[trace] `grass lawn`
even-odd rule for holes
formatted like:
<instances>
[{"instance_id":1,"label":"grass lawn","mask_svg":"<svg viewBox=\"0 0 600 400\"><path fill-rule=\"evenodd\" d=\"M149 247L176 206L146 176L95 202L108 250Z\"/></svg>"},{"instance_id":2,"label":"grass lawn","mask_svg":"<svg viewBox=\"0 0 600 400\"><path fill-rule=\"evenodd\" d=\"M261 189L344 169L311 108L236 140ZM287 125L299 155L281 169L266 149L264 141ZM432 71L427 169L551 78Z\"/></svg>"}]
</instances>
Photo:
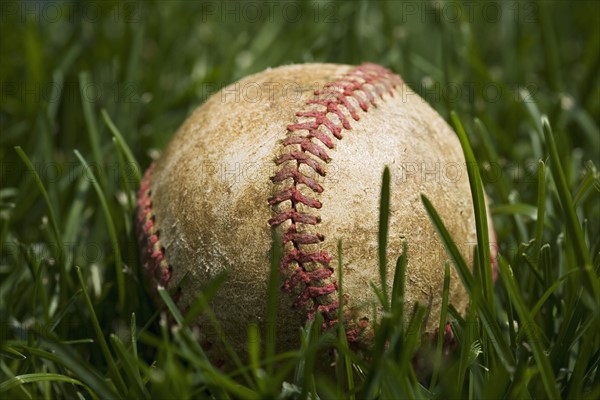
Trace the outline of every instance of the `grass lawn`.
<instances>
[{"instance_id":1,"label":"grass lawn","mask_svg":"<svg viewBox=\"0 0 600 400\"><path fill-rule=\"evenodd\" d=\"M574 398L600 398L600 153L600 5L593 1L470 2L422 1L315 1L305 2L131 1L0 1L0 399L224 398L271 399L332 398ZM372 357L365 361L349 350L344 335L325 334L309 323L300 333L303 345L295 351L268 356L250 340L250 362L227 374L209 363L184 315L180 315L164 291L165 308L155 307L145 288L133 226L135 195L142 174L191 111L226 84L271 66L307 62L361 63L376 62L396 72L456 129L471 166L471 186L480 207L482 186L490 197L499 250L499 277L493 288L480 272L490 261L477 262L473 273L456 252L433 208L423 202L455 262L447 266L458 269L473 301L467 316L446 309L459 348L450 358L441 357L441 340L426 350L432 374L419 381L411 361L420 346L419 328L423 310L404 316L395 301L377 329ZM314 362L325 346L337 348L337 380L321 376ZM487 235L480 234L479 249L486 247Z\"/></svg>"}]
</instances>

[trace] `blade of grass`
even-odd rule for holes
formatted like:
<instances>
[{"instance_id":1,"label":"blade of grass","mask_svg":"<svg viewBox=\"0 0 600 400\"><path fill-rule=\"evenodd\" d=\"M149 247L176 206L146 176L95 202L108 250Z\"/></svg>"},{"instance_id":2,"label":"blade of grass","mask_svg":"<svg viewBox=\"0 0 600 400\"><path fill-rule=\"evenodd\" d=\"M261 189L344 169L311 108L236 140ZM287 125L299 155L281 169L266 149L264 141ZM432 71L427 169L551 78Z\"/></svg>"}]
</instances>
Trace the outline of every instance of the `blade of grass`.
<instances>
[{"instance_id":1,"label":"blade of grass","mask_svg":"<svg viewBox=\"0 0 600 400\"><path fill-rule=\"evenodd\" d=\"M184 322L184 318L179 309L176 305L172 298L168 293L164 287L159 286L157 290L162 300L165 304L167 308L172 315L178 325L183 327L187 327Z\"/></svg>"},{"instance_id":2,"label":"blade of grass","mask_svg":"<svg viewBox=\"0 0 600 400\"><path fill-rule=\"evenodd\" d=\"M534 125L535 131L535 135L529 135L532 142L533 151L534 155L537 159L543 159L544 157L543 151L541 143L543 140L543 132L541 124L541 114L537 105L530 91L525 88L521 88L519 91L519 95L521 99L521 101L525 106L532 121Z\"/></svg>"},{"instance_id":3,"label":"blade of grass","mask_svg":"<svg viewBox=\"0 0 600 400\"><path fill-rule=\"evenodd\" d=\"M408 245L406 240L402 240L402 253L398 258L396 264L394 276L394 280L392 290L392 314L398 314L397 320L398 325L397 329L401 332L404 332L404 310L405 298L404 300L406 271L408 259Z\"/></svg>"},{"instance_id":4,"label":"blade of grass","mask_svg":"<svg viewBox=\"0 0 600 400\"><path fill-rule=\"evenodd\" d=\"M496 149L496 147L492 141L492 137L487 128L481 120L475 117L474 121L475 131L478 135L484 151L487 158L492 165L499 167L497 164L500 158ZM507 203L508 201L510 191L504 175L500 173L497 178L492 181L501 199L501 201Z\"/></svg>"},{"instance_id":5,"label":"blade of grass","mask_svg":"<svg viewBox=\"0 0 600 400\"><path fill-rule=\"evenodd\" d=\"M545 181L545 164L542 160L538 160L538 179L537 202L537 212L535 240L536 245L535 252L535 261L539 260L541 248L543 245L542 241L543 237L545 213L546 190Z\"/></svg>"},{"instance_id":6,"label":"blade of grass","mask_svg":"<svg viewBox=\"0 0 600 400\"><path fill-rule=\"evenodd\" d=\"M133 88L132 93L128 94L126 100L120 102L118 111L119 111L117 120L120 127L126 131L129 136L135 135L138 128L137 123L140 111L143 107L142 94L138 92L142 75L139 66L142 59L142 51L146 42L145 38L146 26L146 18L141 18L136 24L136 28L132 39L128 49L128 55L125 78L125 82L127 86Z\"/></svg>"},{"instance_id":7,"label":"blade of grass","mask_svg":"<svg viewBox=\"0 0 600 400\"><path fill-rule=\"evenodd\" d=\"M566 272L563 276L559 277L555 282L552 282L552 285L548 286L544 293L540 297L535 304L530 310L531 317L534 318L535 316L540 310L549 297L553 295L554 293L559 287L562 284L572 275L581 272L578 270L571 270Z\"/></svg>"},{"instance_id":8,"label":"blade of grass","mask_svg":"<svg viewBox=\"0 0 600 400\"><path fill-rule=\"evenodd\" d=\"M16 146L14 149L27 167L40 191L48 209L48 215L52 229L60 255L59 261L64 261L64 249L62 244L62 240L58 223L54 209L50 200L49 196L41 179L33 165L25 153L20 146Z\"/></svg>"},{"instance_id":9,"label":"blade of grass","mask_svg":"<svg viewBox=\"0 0 600 400\"><path fill-rule=\"evenodd\" d=\"M566 223L567 231L573 242L576 256L581 268L592 265L579 220L576 214L572 198L564 172L561 166L561 160L559 156L553 134L547 117L543 116L541 122L552 165L551 172L553 176L561 205L566 217Z\"/></svg>"},{"instance_id":10,"label":"blade of grass","mask_svg":"<svg viewBox=\"0 0 600 400\"><path fill-rule=\"evenodd\" d=\"M421 199L432 222L442 240L447 251L451 256L459 276L465 288L472 298L477 299L481 297L480 290L476 284L471 273L462 256L434 207L425 195L421 195ZM507 368L512 368L515 364L515 359L506 342L504 337L499 329L498 325L489 308L489 304L484 301L478 301L474 303L478 310L478 314L491 342L502 361Z\"/></svg>"},{"instance_id":11,"label":"blade of grass","mask_svg":"<svg viewBox=\"0 0 600 400\"><path fill-rule=\"evenodd\" d=\"M103 399L116 399L117 396L113 386L108 384L106 380L96 371L90 368L88 364L82 362L82 360L77 358L75 352L69 347L61 343L50 341L42 337L39 344L51 351L47 351L40 348L29 346L24 346L21 348L23 352L51 362L64 367L71 371L78 379L86 384L98 396Z\"/></svg>"},{"instance_id":12,"label":"blade of grass","mask_svg":"<svg viewBox=\"0 0 600 400\"><path fill-rule=\"evenodd\" d=\"M207 304L216 294L228 277L226 273L220 273L212 279L210 283L203 288L203 298L197 298L192 304L187 311L182 323L179 325L186 326L190 326L196 318L201 312L205 311ZM174 303L172 303L174 307L176 307Z\"/></svg>"},{"instance_id":13,"label":"blade of grass","mask_svg":"<svg viewBox=\"0 0 600 400\"><path fill-rule=\"evenodd\" d=\"M118 369L110 351L92 303L86 288L85 282L80 268L77 265L76 271L82 291L85 302L89 313L92 326L96 334L97 339L106 362L108 366L110 376L111 376L116 386L121 393L127 393L127 387Z\"/></svg>"},{"instance_id":14,"label":"blade of grass","mask_svg":"<svg viewBox=\"0 0 600 400\"><path fill-rule=\"evenodd\" d=\"M4 354L9 356L9 358L16 359L24 360L27 359L27 356L20 352L14 347L6 342L2 342L1 344L0 342L0 353Z\"/></svg>"},{"instance_id":15,"label":"blade of grass","mask_svg":"<svg viewBox=\"0 0 600 400\"><path fill-rule=\"evenodd\" d=\"M498 255L498 263L500 270L500 276L509 296L510 301L514 306L521 320L521 327L525 332L527 336L535 358L535 362L539 370L540 377L544 385L548 398L555 399L560 399L561 397L556 384L556 378L554 374L548 357L539 339L539 328L533 319L522 297L518 286L513 277L512 270L501 255Z\"/></svg>"},{"instance_id":16,"label":"blade of grass","mask_svg":"<svg viewBox=\"0 0 600 400\"><path fill-rule=\"evenodd\" d=\"M343 271L343 251L342 240L340 239L337 244L338 264L337 262L338 272L338 307L337 314L338 322L337 326L338 330L338 341L339 343L338 350L342 350L339 356L341 367L336 367L336 371L338 374L338 386L342 386L345 381L348 387L349 399L353 400L355 398L354 393L355 388L354 375L352 368L352 362L348 354L349 348L344 323L344 318L343 314L344 302Z\"/></svg>"},{"instance_id":17,"label":"blade of grass","mask_svg":"<svg viewBox=\"0 0 600 400\"><path fill-rule=\"evenodd\" d=\"M119 302L119 308L123 310L125 303L125 282L123 270L123 263L121 258L121 254L115 226L109 208L108 204L103 191L98 181L87 163L78 150L74 150L75 155L79 160L84 168L90 175L91 182L96 192L104 214L106 223L114 254L115 268L115 273L117 281L118 296Z\"/></svg>"},{"instance_id":18,"label":"blade of grass","mask_svg":"<svg viewBox=\"0 0 600 400\"><path fill-rule=\"evenodd\" d=\"M599 394L595 395L591 394L589 398L598 398L600 394L600 376L598 376L598 368L600 365L600 349L598 349L592 356L590 361L588 370L584 379L590 382L593 389L590 393L594 393L594 391Z\"/></svg>"},{"instance_id":19,"label":"blade of grass","mask_svg":"<svg viewBox=\"0 0 600 400\"><path fill-rule=\"evenodd\" d=\"M261 333L257 323L249 323L247 329L247 345L249 365L259 389L264 394L266 390L265 372L261 367L260 347L261 347L260 339Z\"/></svg>"},{"instance_id":20,"label":"blade of grass","mask_svg":"<svg viewBox=\"0 0 600 400\"><path fill-rule=\"evenodd\" d=\"M559 46L556 33L556 29L553 25L551 14L548 8L553 4L542 1L535 2L536 3L540 20L539 26L541 29L542 40L545 58L545 63L548 73L548 81L552 89L556 92L560 92L563 90L561 77L560 76L560 60L558 50Z\"/></svg>"},{"instance_id":21,"label":"blade of grass","mask_svg":"<svg viewBox=\"0 0 600 400\"><path fill-rule=\"evenodd\" d=\"M542 272L542 279L544 287L548 287L553 284L558 277L558 271L555 271L556 269L554 265L554 258L552 254L551 246L546 243L541 247L540 252L540 258L537 265L541 265L540 269Z\"/></svg>"},{"instance_id":22,"label":"blade of grass","mask_svg":"<svg viewBox=\"0 0 600 400\"><path fill-rule=\"evenodd\" d=\"M422 329L424 321L428 312L428 307L416 303L412 311L410 320L408 322L406 330L404 333L405 340L402 344L402 348L398 364L402 373L401 376L405 374L414 375L414 373L411 361L417 349L419 343L422 337Z\"/></svg>"},{"instance_id":23,"label":"blade of grass","mask_svg":"<svg viewBox=\"0 0 600 400\"><path fill-rule=\"evenodd\" d=\"M534 307L529 312L532 319L533 319L548 299L565 280L572 274L578 270L569 271L550 286L539 299L536 303ZM520 331L517 336L517 340L518 342L527 331Z\"/></svg>"},{"instance_id":24,"label":"blade of grass","mask_svg":"<svg viewBox=\"0 0 600 400\"><path fill-rule=\"evenodd\" d=\"M307 341L307 345L303 353L304 365L302 381L302 391L301 398L317 398L316 391L316 384L314 376L315 372L315 365L317 357L317 352L319 340L321 336L321 328L323 321L323 317L321 313L316 313L315 318L313 321L307 323L306 329L307 331L306 337Z\"/></svg>"},{"instance_id":25,"label":"blade of grass","mask_svg":"<svg viewBox=\"0 0 600 400\"><path fill-rule=\"evenodd\" d=\"M133 215L136 205L135 204L135 199L129 183L127 170L125 164L122 153L122 149L117 141L113 137L113 143L115 147L119 176L121 183L124 194L125 193L127 204L126 211L127 215ZM130 232L132 231L130 226L131 224L130 218L125 218L126 226L126 231Z\"/></svg>"},{"instance_id":26,"label":"blade of grass","mask_svg":"<svg viewBox=\"0 0 600 400\"><path fill-rule=\"evenodd\" d=\"M132 354L136 363L136 365L139 361L138 357L137 342L137 331L136 314L132 313L130 324L130 335ZM138 377L141 381L141 376L138 369L136 369L137 375L137 379Z\"/></svg>"},{"instance_id":27,"label":"blade of grass","mask_svg":"<svg viewBox=\"0 0 600 400\"><path fill-rule=\"evenodd\" d=\"M101 112L102 117L105 123L113 135L119 146L122 149L127 160L132 167L134 176L136 180L136 184L138 187L141 180L141 170L139 165L131 150L119 130L113 122L106 110L102 109Z\"/></svg>"},{"instance_id":28,"label":"blade of grass","mask_svg":"<svg viewBox=\"0 0 600 400\"><path fill-rule=\"evenodd\" d=\"M593 162L590 159L586 164L587 171L579 186L573 199L574 206L576 205L586 198L590 190L595 187L600 192L600 176Z\"/></svg>"},{"instance_id":29,"label":"blade of grass","mask_svg":"<svg viewBox=\"0 0 600 400\"><path fill-rule=\"evenodd\" d=\"M42 83L44 76L45 53L43 50L43 44L41 31L41 27L37 24L33 18L27 18L19 36L25 60L25 64L29 72L29 80L38 85ZM27 98L26 105L28 109L35 107L35 100Z\"/></svg>"},{"instance_id":30,"label":"blade of grass","mask_svg":"<svg viewBox=\"0 0 600 400\"><path fill-rule=\"evenodd\" d=\"M179 326L183 328L189 333L190 337L194 337L186 323L185 322L184 318L173 300L164 287L159 286L158 291L160 296L167 306ZM219 338L223 344L228 355L231 359L238 370L240 370L246 382L250 384L253 382L243 365L239 357L232 347L227 338L222 335ZM196 301L200 304L213 327L218 332L223 332L223 331L218 320L208 305L208 300L204 293L199 293Z\"/></svg>"},{"instance_id":31,"label":"blade of grass","mask_svg":"<svg viewBox=\"0 0 600 400\"><path fill-rule=\"evenodd\" d=\"M19 375L0 383L0 393L6 392L19 386L20 385L31 383L46 382L63 382L76 385L81 386L89 393L92 398L98 399L94 392L85 384L78 380L64 375L52 373L34 373L30 374Z\"/></svg>"},{"instance_id":32,"label":"blade of grass","mask_svg":"<svg viewBox=\"0 0 600 400\"><path fill-rule=\"evenodd\" d=\"M97 120L92 108L92 104L87 93L88 89L93 86L90 80L90 75L88 71L83 71L79 73L80 92L84 117L87 128L94 161L95 162L99 172L102 172L103 162L100 144L100 136L98 130ZM104 178L104 173L99 174L101 188L107 188Z\"/></svg>"},{"instance_id":33,"label":"blade of grass","mask_svg":"<svg viewBox=\"0 0 600 400\"><path fill-rule=\"evenodd\" d=\"M569 380L565 398L572 398L583 397L583 389L585 373L594 351L598 349L597 340L592 333L581 337L580 343L580 347L574 367ZM596 322L596 327L594 328L597 332L598 327Z\"/></svg>"},{"instance_id":34,"label":"blade of grass","mask_svg":"<svg viewBox=\"0 0 600 400\"><path fill-rule=\"evenodd\" d=\"M470 294L475 290L474 285L475 285L472 274L460 252L456 244L452 239L444 224L430 201L426 196L422 194L421 199L432 223L443 241L447 251L452 258L452 260L457 267L457 271L466 290Z\"/></svg>"},{"instance_id":35,"label":"blade of grass","mask_svg":"<svg viewBox=\"0 0 600 400\"><path fill-rule=\"evenodd\" d=\"M53 332L57 326L65 317L70 310L74 307L82 292L79 288L73 295L64 306L63 305L57 314L53 316L51 320L45 325L44 329L48 332Z\"/></svg>"},{"instance_id":36,"label":"blade of grass","mask_svg":"<svg viewBox=\"0 0 600 400\"><path fill-rule=\"evenodd\" d=\"M86 204L87 195L90 185L89 180L82 176L77 184L76 190L73 196L70 209L66 218L66 221L64 225L64 239L66 243L71 243L76 242L78 231L85 220L83 217ZM72 260L68 260L70 261L67 265L68 269L72 264Z\"/></svg>"},{"instance_id":37,"label":"blade of grass","mask_svg":"<svg viewBox=\"0 0 600 400\"><path fill-rule=\"evenodd\" d=\"M566 309L563 313L563 319L557 335L555 331L555 344L551 349L549 356L550 360L555 372L559 370L562 361L567 357L571 350L574 343L573 341L576 336L577 329L581 326L583 319L585 315L584 311L584 307L582 307L581 294L583 290L579 283L578 293L569 299L563 299L567 306L561 305Z\"/></svg>"},{"instance_id":38,"label":"blade of grass","mask_svg":"<svg viewBox=\"0 0 600 400\"><path fill-rule=\"evenodd\" d=\"M523 203L513 203L511 204L505 204L495 205L492 207L490 207L490 211L495 215L523 215L535 220L537 215L537 208L529 204Z\"/></svg>"},{"instance_id":39,"label":"blade of grass","mask_svg":"<svg viewBox=\"0 0 600 400\"><path fill-rule=\"evenodd\" d=\"M490 164L490 169L498 169L499 173L487 178L488 182L484 179L484 183L493 183L501 203L508 204L511 202L510 189L505 175L502 171L501 160L495 146L491 140L491 136L488 130L481 120L474 118L475 132L477 133L485 153ZM525 236L526 228L523 223L522 219L513 216L511 222L517 243L525 240Z\"/></svg>"},{"instance_id":40,"label":"blade of grass","mask_svg":"<svg viewBox=\"0 0 600 400\"><path fill-rule=\"evenodd\" d=\"M465 388L465 381L470 363L469 362L471 346L472 346L475 340L476 334L475 330L478 325L476 317L476 311L472 301L471 306L467 312L465 327L459 342L460 346L459 362L458 367L458 373L456 381L460 388Z\"/></svg>"},{"instance_id":41,"label":"blade of grass","mask_svg":"<svg viewBox=\"0 0 600 400\"><path fill-rule=\"evenodd\" d=\"M417 390L426 391L423 387L415 383L407 373L396 363L390 359L383 367L388 373L389 379L386 379L382 384L382 392L381 399L399 399L403 398L410 399L427 398L426 393L418 393Z\"/></svg>"},{"instance_id":42,"label":"blade of grass","mask_svg":"<svg viewBox=\"0 0 600 400\"><path fill-rule=\"evenodd\" d=\"M32 297L32 305L31 315L37 315L36 309L42 304L43 314L43 323L46 324L48 323L50 318L49 313L49 307L48 296L42 281L45 275L46 263L40 261L37 265L35 271L33 290Z\"/></svg>"},{"instance_id":43,"label":"blade of grass","mask_svg":"<svg viewBox=\"0 0 600 400\"><path fill-rule=\"evenodd\" d=\"M430 391L432 391L436 384L441 365L442 358L443 340L445 336L445 330L447 314L450 278L450 268L448 260L445 264L445 270L443 292L442 303L438 328L438 333L435 356L433 373L429 387Z\"/></svg>"},{"instance_id":44,"label":"blade of grass","mask_svg":"<svg viewBox=\"0 0 600 400\"><path fill-rule=\"evenodd\" d=\"M50 97L52 99L56 99L56 101L49 101L47 108L47 116L49 121L54 121L56 117L57 110L60 103L59 99L60 99L63 93L64 85L64 74L58 69L52 72L52 87Z\"/></svg>"},{"instance_id":45,"label":"blade of grass","mask_svg":"<svg viewBox=\"0 0 600 400\"><path fill-rule=\"evenodd\" d=\"M41 179L33 165L25 153L19 145L14 148L21 160L22 160L33 177L36 184L46 204L48 211L48 215L50 222L51 228L55 238L56 248L58 252L56 262L61 270L59 277L60 295L62 300L65 300L68 292L68 278L66 259L66 254L55 211L45 187Z\"/></svg>"},{"instance_id":46,"label":"blade of grass","mask_svg":"<svg viewBox=\"0 0 600 400\"><path fill-rule=\"evenodd\" d=\"M145 398L147 399L151 397L142 380L139 371L139 360L132 356L118 336L111 334L110 339L112 346L120 361L119 365L121 366L128 378L129 385L127 385L127 392L123 393L128 397Z\"/></svg>"},{"instance_id":47,"label":"blade of grass","mask_svg":"<svg viewBox=\"0 0 600 400\"><path fill-rule=\"evenodd\" d=\"M491 312L491 316L495 319L496 312L493 286L490 247L488 233L488 226L486 205L480 173L478 165L466 133L458 116L454 111L451 111L451 117L461 144L467 165L467 169L471 190L475 217L477 236L477 250L484 292L483 293L485 301L489 304L489 308Z\"/></svg>"},{"instance_id":48,"label":"blade of grass","mask_svg":"<svg viewBox=\"0 0 600 400\"><path fill-rule=\"evenodd\" d=\"M200 388L207 389L214 398L223 399L231 399L230 393L236 398L260 398L259 394L243 386L212 365L207 359L196 337L187 326L180 327L181 329L171 329L171 336L168 332L168 326L165 319L161 319L161 330L163 333L163 338L164 348L167 355L169 366L173 367L178 360L185 362L186 370L196 370L203 384ZM196 393L201 396L193 395L189 395L185 397L198 397L205 398L207 394L207 390L202 390ZM180 374L176 369L173 373ZM236 375L235 371L230 374ZM172 346L173 342L177 346ZM167 292L163 293L168 296Z\"/></svg>"},{"instance_id":49,"label":"blade of grass","mask_svg":"<svg viewBox=\"0 0 600 400\"><path fill-rule=\"evenodd\" d=\"M390 311L390 306L388 298L387 281L387 246L389 223L390 193L390 172L388 167L386 166L383 173L381 189L379 222L378 241L378 249L379 269L382 297L383 295L383 307L385 311Z\"/></svg>"}]
</instances>

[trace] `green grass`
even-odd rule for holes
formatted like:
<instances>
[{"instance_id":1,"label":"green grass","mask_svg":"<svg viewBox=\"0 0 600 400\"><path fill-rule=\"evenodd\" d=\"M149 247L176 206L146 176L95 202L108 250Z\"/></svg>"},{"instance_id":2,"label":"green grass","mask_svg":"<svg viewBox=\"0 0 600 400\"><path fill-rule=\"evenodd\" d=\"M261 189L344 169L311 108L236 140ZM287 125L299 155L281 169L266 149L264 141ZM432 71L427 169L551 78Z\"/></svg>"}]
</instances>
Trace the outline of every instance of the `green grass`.
<instances>
[{"instance_id":1,"label":"green grass","mask_svg":"<svg viewBox=\"0 0 600 400\"><path fill-rule=\"evenodd\" d=\"M0 398L273 398L600 398L600 182L597 170L600 156L600 16L595 2L398 2L278 2L261 4L259 17L244 3L230 3L225 11L217 2L52 2L1 2L0 10ZM355 64L372 60L394 70L454 126L468 162L478 231L474 270L469 269L427 197L421 200L454 262L445 267L456 268L472 299L468 315L459 315L451 305L444 308L439 327L449 320L459 345L453 357L441 357L441 339L422 347L420 329L427 308L418 306L410 315L403 315L404 275L407 253L397 261L393 290L377 292L385 312L379 323L371 356L367 361L350 350L342 326L324 335L317 320L302 329L300 348L280 355L275 349L276 332L258 332L256 326L249 327L249 364L230 354L237 369L226 375L210 363L188 323L201 312L218 323L206 304L226 277L215 280L185 315L181 315L165 291L160 292L167 306L158 311L144 287L133 224L135 193L141 174L190 112L223 85L269 66L313 61ZM500 252L498 281L491 280L483 189L489 196ZM385 265L390 176L382 178L379 262ZM279 249L274 250L269 283L268 321L277 319ZM332 345L337 351L336 379L328 379L315 369L318 355ZM431 378L420 382L411 362L417 350L430 365Z\"/></svg>"}]
</instances>

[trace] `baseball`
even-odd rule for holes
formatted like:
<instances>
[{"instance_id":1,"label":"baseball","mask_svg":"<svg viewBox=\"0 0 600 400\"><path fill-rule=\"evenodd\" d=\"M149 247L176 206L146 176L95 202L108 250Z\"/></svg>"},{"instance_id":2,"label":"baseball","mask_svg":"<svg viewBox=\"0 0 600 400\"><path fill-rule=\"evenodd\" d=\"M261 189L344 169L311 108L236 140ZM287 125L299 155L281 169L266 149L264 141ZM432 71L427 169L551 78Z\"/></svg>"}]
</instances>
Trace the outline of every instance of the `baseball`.
<instances>
[{"instance_id":1,"label":"baseball","mask_svg":"<svg viewBox=\"0 0 600 400\"><path fill-rule=\"evenodd\" d=\"M397 75L378 65L303 64L279 67L246 77L214 94L186 120L156 163L147 170L138 193L137 227L143 254L143 265L154 286L163 285L184 313L213 278L226 271L227 278L210 304L222 327L218 333L203 315L195 322L201 343L215 363L227 364L221 340L223 335L241 355L245 354L248 324L255 323L265 332L268 278L273 229L282 234L283 254L277 324L277 344L282 351L299 347L299 328L320 312L326 329L338 324L337 243L342 239L345 324L351 345L368 345L369 333L380 310L371 282L380 285L377 254L378 219L382 172L387 165L391 173L390 217L388 247L388 289L391 293L395 263L402 250L403 240L409 245L404 306L409 313L416 302L431 306L425 332L433 332L439 322L445 261L449 258L419 198L424 193L432 202L467 260L471 260L476 238L474 214L465 161L458 139L446 122ZM450 304L463 313L470 301L455 270L451 267Z\"/></svg>"}]
</instances>

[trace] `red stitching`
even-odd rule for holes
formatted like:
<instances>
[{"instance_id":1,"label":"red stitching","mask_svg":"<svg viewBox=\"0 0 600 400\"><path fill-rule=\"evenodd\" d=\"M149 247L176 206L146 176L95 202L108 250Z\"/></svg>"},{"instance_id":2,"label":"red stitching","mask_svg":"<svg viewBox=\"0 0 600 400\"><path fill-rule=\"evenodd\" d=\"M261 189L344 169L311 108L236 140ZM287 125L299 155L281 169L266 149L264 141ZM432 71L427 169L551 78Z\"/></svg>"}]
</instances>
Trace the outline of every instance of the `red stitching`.
<instances>
[{"instance_id":1,"label":"red stitching","mask_svg":"<svg viewBox=\"0 0 600 400\"><path fill-rule=\"evenodd\" d=\"M274 217L269 220L269 223L273 226L278 225L289 219L294 223L300 223L314 225L318 224L320 221L320 217L300 213L292 209L284 211L278 214Z\"/></svg>"},{"instance_id":2,"label":"red stitching","mask_svg":"<svg viewBox=\"0 0 600 400\"><path fill-rule=\"evenodd\" d=\"M140 185L137 196L137 206L136 229L138 236L138 240L142 247L142 263L147 272L158 281L160 285L165 286L169 281L171 277L171 269L166 260L164 248L162 246L159 239L159 232L156 227L155 220L152 210L152 206L150 184L150 177L155 166L153 163L145 173Z\"/></svg>"},{"instance_id":3,"label":"red stitching","mask_svg":"<svg viewBox=\"0 0 600 400\"><path fill-rule=\"evenodd\" d=\"M380 66L372 64L365 64L353 69L337 80L326 84L314 92L315 98L306 101L307 109L298 111L295 115L299 120L287 126L288 136L281 144L287 151L275 160L275 164L282 167L271 179L274 183L281 183L291 178L291 183L268 199L268 203L274 207L275 215L268 221L273 229L287 221L291 222L282 235L283 244L292 243L292 248L285 251L279 271L286 277L282 289L289 292L299 285L304 285L294 304L306 308L309 320L313 319L318 311L324 318L323 329L337 324L338 297L330 295L337 293L337 284L332 278L334 271L330 264L332 257L327 251L308 251L305 246L319 243L324 240L323 234L306 232L302 228L303 224L317 227L321 220L319 216L308 214L304 208L298 208L299 203L311 209L320 209L322 205L318 199L302 194L298 188L302 184L316 193L322 193L325 188L316 180L326 175L324 164L332 160L326 151L335 147L333 138L342 139L342 130L352 130L351 120L357 121L361 118L358 111L367 112L369 108L377 106L376 98L382 99L385 93L394 96L394 89L402 82L399 76ZM358 342L369 321L361 320L351 323L347 332L349 341ZM304 164L319 175L315 177L308 176L301 168ZM290 206L281 204L289 200Z\"/></svg>"},{"instance_id":4,"label":"red stitching","mask_svg":"<svg viewBox=\"0 0 600 400\"><path fill-rule=\"evenodd\" d=\"M317 200L304 195L296 189L295 185L286 190L278 193L269 199L268 201L270 205L276 205L287 200L291 200L294 206L293 209L296 210L295 205L301 203L310 207L315 208L321 208L321 203Z\"/></svg>"},{"instance_id":5,"label":"red stitching","mask_svg":"<svg viewBox=\"0 0 600 400\"><path fill-rule=\"evenodd\" d=\"M288 153L284 154L275 161L276 165L280 165L288 161L296 160L298 164L304 164L316 171L319 175L323 176L325 175L325 171L322 165L318 161L311 158L303 151L295 151Z\"/></svg>"},{"instance_id":6,"label":"red stitching","mask_svg":"<svg viewBox=\"0 0 600 400\"><path fill-rule=\"evenodd\" d=\"M308 152L318 157L324 161L329 161L330 158L326 151L313 142L307 137L297 137L291 136L283 141L283 145L285 146L293 144L297 144L301 145L302 151ZM334 147L332 143L330 148Z\"/></svg>"},{"instance_id":7,"label":"red stitching","mask_svg":"<svg viewBox=\"0 0 600 400\"><path fill-rule=\"evenodd\" d=\"M284 181L291 177L296 184L301 183L311 188L314 192L320 193L323 191L323 187L315 180L299 172L299 170L294 168L295 169L282 169L273 177L270 179L275 183Z\"/></svg>"}]
</instances>

